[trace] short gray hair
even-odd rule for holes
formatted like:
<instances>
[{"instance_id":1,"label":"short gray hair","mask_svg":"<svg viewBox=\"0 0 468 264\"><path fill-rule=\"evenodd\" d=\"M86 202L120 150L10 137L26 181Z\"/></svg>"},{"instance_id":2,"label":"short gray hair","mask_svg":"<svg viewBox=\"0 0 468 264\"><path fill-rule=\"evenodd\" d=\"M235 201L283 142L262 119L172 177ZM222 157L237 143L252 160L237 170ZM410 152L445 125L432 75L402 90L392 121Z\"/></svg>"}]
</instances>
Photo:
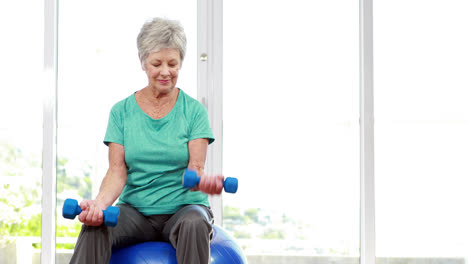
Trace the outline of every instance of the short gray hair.
<instances>
[{"instance_id":1,"label":"short gray hair","mask_svg":"<svg viewBox=\"0 0 468 264\"><path fill-rule=\"evenodd\" d=\"M137 45L141 62L143 67L146 59L150 53L159 51L165 48L174 48L179 50L182 63L185 56L186 46L186 38L183 27L178 21L161 18L153 18L143 25L137 38Z\"/></svg>"}]
</instances>

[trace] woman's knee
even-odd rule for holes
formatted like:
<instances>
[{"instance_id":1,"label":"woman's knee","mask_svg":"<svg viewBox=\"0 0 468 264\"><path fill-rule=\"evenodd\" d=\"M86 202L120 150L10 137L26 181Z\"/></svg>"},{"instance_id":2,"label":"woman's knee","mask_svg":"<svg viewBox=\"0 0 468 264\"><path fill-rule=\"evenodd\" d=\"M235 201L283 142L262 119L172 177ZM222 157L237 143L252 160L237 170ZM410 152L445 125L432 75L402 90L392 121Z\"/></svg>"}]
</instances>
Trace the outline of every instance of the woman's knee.
<instances>
[{"instance_id":1,"label":"woman's knee","mask_svg":"<svg viewBox=\"0 0 468 264\"><path fill-rule=\"evenodd\" d=\"M176 241L183 236L184 238L191 237L197 237L199 238L206 237L210 240L212 238L213 228L212 226L213 222L213 216L210 209L206 207L199 205L188 205L175 214L172 219L169 220L165 228L164 237L168 240L172 242Z\"/></svg>"}]
</instances>

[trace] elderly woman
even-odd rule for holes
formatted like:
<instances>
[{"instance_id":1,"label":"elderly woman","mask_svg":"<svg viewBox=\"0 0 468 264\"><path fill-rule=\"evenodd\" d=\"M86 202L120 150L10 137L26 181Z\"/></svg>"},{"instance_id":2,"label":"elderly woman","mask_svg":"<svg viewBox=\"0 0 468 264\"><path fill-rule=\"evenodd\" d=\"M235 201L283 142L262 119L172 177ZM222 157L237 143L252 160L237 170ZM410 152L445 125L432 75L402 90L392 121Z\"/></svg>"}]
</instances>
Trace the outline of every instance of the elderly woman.
<instances>
[{"instance_id":1,"label":"elderly woman","mask_svg":"<svg viewBox=\"0 0 468 264\"><path fill-rule=\"evenodd\" d=\"M75 248L71 263L108 263L112 250L147 241L168 241L175 247L178 263L208 263L210 254L210 241L212 234L213 215L210 209L207 194L221 194L223 176L210 177L204 174L204 167L208 145L214 141L206 109L196 100L192 98L176 87L179 72L185 55L186 39L183 29L177 21L156 18L144 24L137 38L137 44L142 68L146 73L148 80L147 86L114 105L111 111L104 142L109 148L109 168L95 200L84 200L80 205L83 211L79 216L79 220L84 223ZM103 225L103 211L118 199L120 214L117 226L112 228ZM195 170L201 177L200 185L190 191L182 186L182 177L186 168Z\"/></svg>"}]
</instances>

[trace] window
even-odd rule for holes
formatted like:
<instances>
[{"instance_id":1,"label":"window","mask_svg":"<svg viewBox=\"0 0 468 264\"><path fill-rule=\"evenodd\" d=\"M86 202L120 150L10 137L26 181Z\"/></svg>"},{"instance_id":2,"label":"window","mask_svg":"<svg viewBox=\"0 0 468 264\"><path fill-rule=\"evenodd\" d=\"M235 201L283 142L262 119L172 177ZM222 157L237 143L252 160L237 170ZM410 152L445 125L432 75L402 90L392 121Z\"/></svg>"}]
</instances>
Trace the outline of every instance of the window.
<instances>
[{"instance_id":1,"label":"window","mask_svg":"<svg viewBox=\"0 0 468 264\"><path fill-rule=\"evenodd\" d=\"M468 38L466 33L468 3L461 1L375 1L374 9L375 67L375 138L376 194L376 242L377 258L422 258L424 263L429 263L423 258L435 258L434 263L449 263L443 258L454 258L460 263L466 263L468 243L468 213L466 209L467 194L466 190L468 169L465 164L468 159L468 109L466 105L468 82L466 75L468 71Z\"/></svg>"},{"instance_id":2,"label":"window","mask_svg":"<svg viewBox=\"0 0 468 264\"><path fill-rule=\"evenodd\" d=\"M331 260L336 263L359 263L359 249L359 1L240 1L224 1L223 28L223 174L239 178L239 193L223 195L224 226L239 242L251 263L292 263ZM466 263L468 243L466 200L468 141L468 110L466 106L468 61L466 26L468 5L462 1L378 1L374 3L375 159L377 256L380 262ZM128 3L106 0L85 2L59 1L57 173L57 260L69 260L81 223L64 219L60 215L64 198L93 199L108 168L106 145L102 143L110 110L113 104L145 86L146 78L137 58L136 37L144 21L157 15L181 20L188 36L188 49L178 86L193 97L197 97L197 36L197 1L169 1L139 0ZM0 4L0 30L4 38L0 46L0 263L39 263L41 247L46 248L46 239L41 242L41 200L43 135L43 100L46 78L43 71L44 47L44 2L25 0Z\"/></svg>"},{"instance_id":3,"label":"window","mask_svg":"<svg viewBox=\"0 0 468 264\"><path fill-rule=\"evenodd\" d=\"M11 263L10 261L30 263L32 258L40 257L41 239L41 230L42 136L42 117L43 59L43 42L44 37L43 18L43 2L28 0L26 1L0 2L0 30L2 37L0 44L0 187L0 263Z\"/></svg>"},{"instance_id":4,"label":"window","mask_svg":"<svg viewBox=\"0 0 468 264\"><path fill-rule=\"evenodd\" d=\"M299 257L334 256L345 256L336 263L348 263L346 257L359 257L359 28L359 3L355 1L291 1L287 2L271 1L225 1L224 6L224 68L223 171L226 176L239 177L239 192L234 195L224 194L224 225L240 243L251 263L257 257L270 255L291 256L285 263L297 263Z\"/></svg>"}]
</instances>

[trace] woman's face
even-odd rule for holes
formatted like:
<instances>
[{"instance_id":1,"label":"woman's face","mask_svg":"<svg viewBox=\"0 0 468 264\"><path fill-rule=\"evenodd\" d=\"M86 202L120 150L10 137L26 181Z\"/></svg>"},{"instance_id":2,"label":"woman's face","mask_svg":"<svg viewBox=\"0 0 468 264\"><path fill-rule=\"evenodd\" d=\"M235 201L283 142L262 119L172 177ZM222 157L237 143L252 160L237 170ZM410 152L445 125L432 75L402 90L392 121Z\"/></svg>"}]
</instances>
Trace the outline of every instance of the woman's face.
<instances>
[{"instance_id":1,"label":"woman's face","mask_svg":"<svg viewBox=\"0 0 468 264\"><path fill-rule=\"evenodd\" d=\"M171 91L175 88L177 82L179 69L180 69L181 65L180 53L178 49L169 48L165 48L157 52L150 53L146 59L144 69L148 77L149 86L159 92L163 93L167 93Z\"/></svg>"}]
</instances>

